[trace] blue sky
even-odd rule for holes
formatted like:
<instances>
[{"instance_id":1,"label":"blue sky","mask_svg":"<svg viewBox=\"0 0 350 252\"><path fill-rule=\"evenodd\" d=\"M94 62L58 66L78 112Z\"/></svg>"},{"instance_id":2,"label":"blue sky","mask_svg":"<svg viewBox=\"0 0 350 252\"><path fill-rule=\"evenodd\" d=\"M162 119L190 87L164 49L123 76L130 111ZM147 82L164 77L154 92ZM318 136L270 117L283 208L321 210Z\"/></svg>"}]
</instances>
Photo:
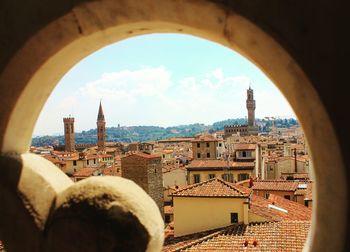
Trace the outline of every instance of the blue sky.
<instances>
[{"instance_id":1,"label":"blue sky","mask_svg":"<svg viewBox=\"0 0 350 252\"><path fill-rule=\"evenodd\" d=\"M244 117L248 114L245 107L246 91L250 83L254 91L254 97L256 101L256 118L262 118L266 116L285 117L295 117L294 113L283 96L270 80L254 65L237 53L216 43L188 35L168 34L152 34L127 39L103 48L88 56L76 65L63 77L54 90L45 105L39 117L33 135L58 134L63 134L63 127L62 118L71 115L75 117L75 127L77 132L88 129L95 128L99 102L101 98L105 115L107 127L116 126L147 125L170 126L183 124L198 123L210 124L216 121L232 118Z\"/></svg>"}]
</instances>

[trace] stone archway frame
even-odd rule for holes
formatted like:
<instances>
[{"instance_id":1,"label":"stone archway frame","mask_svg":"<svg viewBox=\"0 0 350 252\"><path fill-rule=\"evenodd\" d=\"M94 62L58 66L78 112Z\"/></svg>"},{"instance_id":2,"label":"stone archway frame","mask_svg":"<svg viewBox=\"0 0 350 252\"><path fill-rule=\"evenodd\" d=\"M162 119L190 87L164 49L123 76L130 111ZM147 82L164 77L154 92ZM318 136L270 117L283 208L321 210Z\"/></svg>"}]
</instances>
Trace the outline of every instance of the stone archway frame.
<instances>
[{"instance_id":1,"label":"stone archway frame","mask_svg":"<svg viewBox=\"0 0 350 252\"><path fill-rule=\"evenodd\" d=\"M3 138L1 149L2 153L24 153L28 151L32 133L36 120L46 100L62 76L72 67L86 56L107 45L136 35L165 32L190 34L213 41L237 51L257 65L276 85L289 101L302 125L313 157L317 190L314 194L315 201L312 228L305 249L311 251L341 251L344 244L346 223L347 202L345 172L345 167L342 162L341 153L334 129L325 108L312 84L302 70L289 54L270 36L257 26L236 13L231 13L213 3L205 1L157 1L145 0L141 2L129 0L119 1L119 6L112 1L103 1L81 3L63 16L55 20L30 37L11 59L0 77L0 89L2 96L11 97L2 103L8 110L0 117L6 121L4 128L0 126L0 134Z\"/></svg>"}]
</instances>

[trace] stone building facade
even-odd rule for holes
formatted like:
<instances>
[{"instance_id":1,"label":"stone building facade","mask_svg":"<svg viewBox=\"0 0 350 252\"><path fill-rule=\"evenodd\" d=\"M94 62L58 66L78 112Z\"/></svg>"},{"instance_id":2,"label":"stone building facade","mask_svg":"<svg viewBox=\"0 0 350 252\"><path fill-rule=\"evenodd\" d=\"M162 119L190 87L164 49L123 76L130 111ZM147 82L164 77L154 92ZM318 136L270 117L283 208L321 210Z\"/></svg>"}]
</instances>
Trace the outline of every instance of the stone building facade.
<instances>
[{"instance_id":1,"label":"stone building facade","mask_svg":"<svg viewBox=\"0 0 350 252\"><path fill-rule=\"evenodd\" d=\"M75 149L75 142L74 123L74 118L72 117L66 117L68 118L63 118L64 126L65 145L65 151L70 152L74 151Z\"/></svg>"},{"instance_id":2,"label":"stone building facade","mask_svg":"<svg viewBox=\"0 0 350 252\"><path fill-rule=\"evenodd\" d=\"M156 203L163 217L164 216L163 191L163 177L162 172L161 157L157 155L151 155L141 152L137 152L122 158L121 163L122 177L129 179L133 181L141 187Z\"/></svg>"},{"instance_id":3,"label":"stone building facade","mask_svg":"<svg viewBox=\"0 0 350 252\"><path fill-rule=\"evenodd\" d=\"M258 128L255 123L255 114L256 102L255 104L253 89L252 90L250 86L248 90L247 89L247 94L246 107L248 111L248 124L246 125L225 125L224 128L224 137L226 138L236 134L238 134L241 136L254 135L258 135Z\"/></svg>"},{"instance_id":4,"label":"stone building facade","mask_svg":"<svg viewBox=\"0 0 350 252\"><path fill-rule=\"evenodd\" d=\"M204 136L199 138L192 141L192 151L193 159L216 159L217 155L218 139L207 136Z\"/></svg>"}]
</instances>

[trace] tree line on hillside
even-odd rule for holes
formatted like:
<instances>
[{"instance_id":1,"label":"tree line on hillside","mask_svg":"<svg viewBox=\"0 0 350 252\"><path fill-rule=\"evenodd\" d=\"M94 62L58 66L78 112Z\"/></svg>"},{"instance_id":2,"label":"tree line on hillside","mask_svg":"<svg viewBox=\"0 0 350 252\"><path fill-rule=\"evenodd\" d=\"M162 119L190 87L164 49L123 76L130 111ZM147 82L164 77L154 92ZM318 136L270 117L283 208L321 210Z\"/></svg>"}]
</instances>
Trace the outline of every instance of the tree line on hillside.
<instances>
[{"instance_id":1,"label":"tree line on hillside","mask_svg":"<svg viewBox=\"0 0 350 252\"><path fill-rule=\"evenodd\" d=\"M247 120L244 118L239 118L235 119L229 119L213 123L212 125L208 125L197 123L196 124L182 125L170 127L148 126L134 126L112 127L106 127L106 142L140 142L165 139L173 137L190 137L201 132L208 131L208 132L223 131L225 125L242 124L246 124ZM32 146L60 145L64 145L64 136L39 136L32 138ZM75 140L77 144L93 144L97 142L96 129L91 129L89 130L75 133ZM291 119L275 119L275 125L280 128L287 128L298 125L297 119L289 118ZM256 119L256 122L261 132L270 132L272 125L272 121L261 119Z\"/></svg>"}]
</instances>

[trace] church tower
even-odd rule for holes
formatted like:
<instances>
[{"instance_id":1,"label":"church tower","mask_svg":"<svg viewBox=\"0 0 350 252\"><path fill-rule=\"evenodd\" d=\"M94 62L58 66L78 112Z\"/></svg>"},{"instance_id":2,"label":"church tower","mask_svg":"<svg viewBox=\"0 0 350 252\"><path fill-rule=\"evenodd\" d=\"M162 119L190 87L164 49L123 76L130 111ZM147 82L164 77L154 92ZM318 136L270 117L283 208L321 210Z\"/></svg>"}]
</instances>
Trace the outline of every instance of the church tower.
<instances>
[{"instance_id":1,"label":"church tower","mask_svg":"<svg viewBox=\"0 0 350 252\"><path fill-rule=\"evenodd\" d=\"M105 120L102 108L101 100L100 102L99 109L97 120L97 142L98 150L104 150L105 146L105 136L106 138L105 131Z\"/></svg>"},{"instance_id":2,"label":"church tower","mask_svg":"<svg viewBox=\"0 0 350 252\"><path fill-rule=\"evenodd\" d=\"M256 109L255 101L253 95L253 90L249 85L249 89L247 91L247 96L246 105L248 112L248 126L255 126L255 107Z\"/></svg>"},{"instance_id":3,"label":"church tower","mask_svg":"<svg viewBox=\"0 0 350 252\"><path fill-rule=\"evenodd\" d=\"M75 142L74 123L74 118L72 117L66 117L68 118L63 118L64 126L65 144L65 151L70 152L75 151Z\"/></svg>"}]
</instances>

